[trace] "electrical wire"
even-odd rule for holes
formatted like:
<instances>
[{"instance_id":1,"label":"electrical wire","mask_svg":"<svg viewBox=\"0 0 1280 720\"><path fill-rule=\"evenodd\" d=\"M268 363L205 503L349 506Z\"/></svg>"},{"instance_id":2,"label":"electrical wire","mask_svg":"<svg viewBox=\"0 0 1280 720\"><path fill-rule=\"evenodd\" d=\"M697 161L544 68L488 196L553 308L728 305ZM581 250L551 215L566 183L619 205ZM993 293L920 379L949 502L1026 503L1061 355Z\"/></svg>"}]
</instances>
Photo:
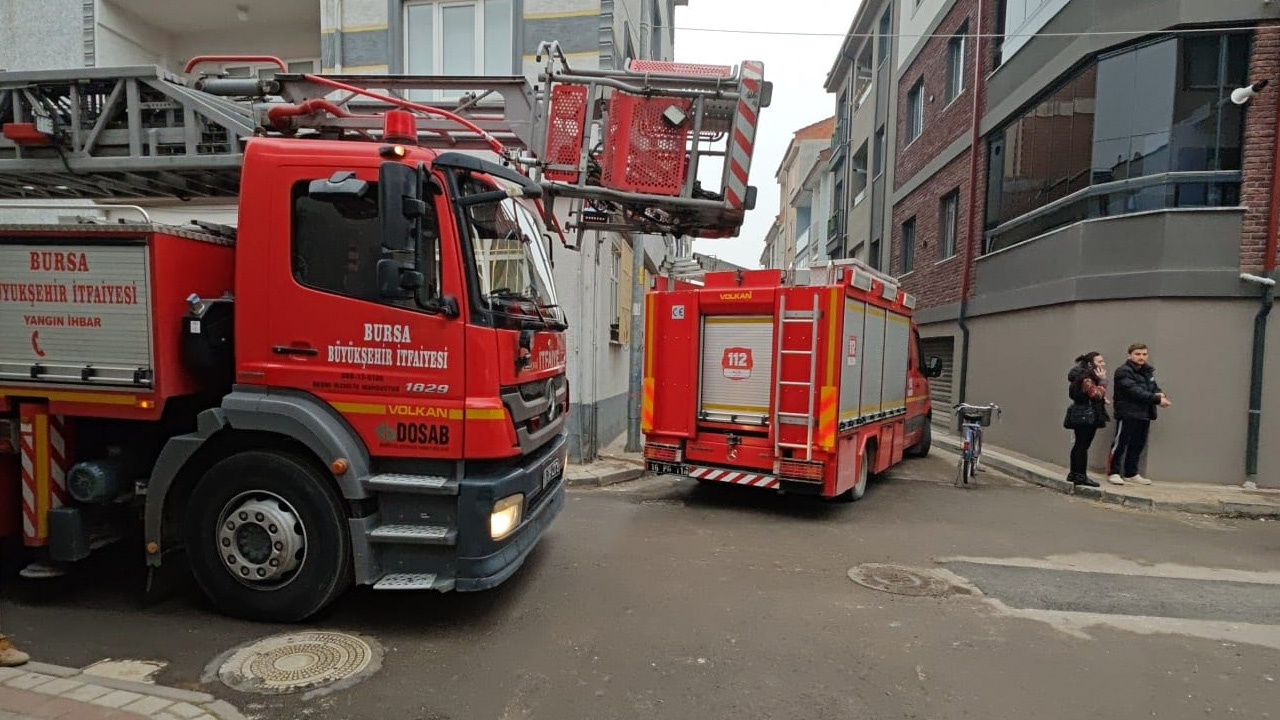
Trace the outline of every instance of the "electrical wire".
<instances>
[{"instance_id":1,"label":"electrical wire","mask_svg":"<svg viewBox=\"0 0 1280 720\"><path fill-rule=\"evenodd\" d=\"M1028 37L1082 38L1087 37L1201 34L1219 31L1254 31L1280 28L1280 25L1228 26L1190 29L1185 28L1167 29L1120 30L1076 32L986 33L890 33L887 37L912 39L927 38L950 38L955 37L1001 39ZM857 33L842 33L706 28L674 26L675 31L752 35L872 39L882 37L880 33L873 32Z\"/></svg>"}]
</instances>

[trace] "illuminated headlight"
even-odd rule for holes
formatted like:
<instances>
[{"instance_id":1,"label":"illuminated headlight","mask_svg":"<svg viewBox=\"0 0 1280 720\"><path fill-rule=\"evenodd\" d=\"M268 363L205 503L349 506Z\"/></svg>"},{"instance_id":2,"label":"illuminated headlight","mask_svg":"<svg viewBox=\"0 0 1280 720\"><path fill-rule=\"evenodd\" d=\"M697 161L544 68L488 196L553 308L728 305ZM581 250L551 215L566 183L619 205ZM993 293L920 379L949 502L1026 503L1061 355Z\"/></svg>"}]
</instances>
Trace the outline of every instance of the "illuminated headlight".
<instances>
[{"instance_id":1,"label":"illuminated headlight","mask_svg":"<svg viewBox=\"0 0 1280 720\"><path fill-rule=\"evenodd\" d=\"M524 496L521 492L498 500L494 505L490 520L490 526L491 538L497 540L506 536L517 527L521 519Z\"/></svg>"}]
</instances>

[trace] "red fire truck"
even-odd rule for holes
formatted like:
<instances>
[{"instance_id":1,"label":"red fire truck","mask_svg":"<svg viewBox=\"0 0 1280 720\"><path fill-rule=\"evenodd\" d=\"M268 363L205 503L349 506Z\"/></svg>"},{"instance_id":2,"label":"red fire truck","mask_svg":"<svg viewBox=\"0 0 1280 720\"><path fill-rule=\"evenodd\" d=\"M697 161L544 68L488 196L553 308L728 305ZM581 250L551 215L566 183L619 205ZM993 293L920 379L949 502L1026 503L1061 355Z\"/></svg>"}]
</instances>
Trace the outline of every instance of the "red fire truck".
<instances>
[{"instance_id":1,"label":"red fire truck","mask_svg":"<svg viewBox=\"0 0 1280 720\"><path fill-rule=\"evenodd\" d=\"M108 542L138 536L152 572L175 552L184 551L201 588L226 613L260 620L295 621L313 615L354 583L385 589L483 590L514 574L563 505L567 409L565 322L551 275L552 235L603 229L725 237L735 235L754 195L744 182L758 112L769 100L758 62L731 68L639 62L617 72L574 70L550 43L544 85L536 90L522 78L291 75L277 58L204 57L190 63L268 61L281 67L272 78L173 77L154 67L0 73L0 197L8 225L0 225L0 533L31 553L25 576L60 575ZM61 206L62 222L12 220L30 198L128 201L154 197L238 198L238 226L154 223L143 208L94 205L97 219L76 219L83 208ZM699 154L717 137L738 138L719 193L694 182ZM547 210L558 202L563 224Z\"/></svg>"},{"instance_id":2,"label":"red fire truck","mask_svg":"<svg viewBox=\"0 0 1280 720\"><path fill-rule=\"evenodd\" d=\"M926 455L931 441L928 377L938 375L942 365L936 357L924 362L912 318L915 298L901 290L893 278L854 260L844 260L803 271L758 270L707 273L703 284L667 280L646 295L647 336L663 338L646 348L642 406L645 457L650 471L688 477L699 481L730 483L787 492L857 500L863 496L869 476L899 463L905 454Z\"/></svg>"}]
</instances>

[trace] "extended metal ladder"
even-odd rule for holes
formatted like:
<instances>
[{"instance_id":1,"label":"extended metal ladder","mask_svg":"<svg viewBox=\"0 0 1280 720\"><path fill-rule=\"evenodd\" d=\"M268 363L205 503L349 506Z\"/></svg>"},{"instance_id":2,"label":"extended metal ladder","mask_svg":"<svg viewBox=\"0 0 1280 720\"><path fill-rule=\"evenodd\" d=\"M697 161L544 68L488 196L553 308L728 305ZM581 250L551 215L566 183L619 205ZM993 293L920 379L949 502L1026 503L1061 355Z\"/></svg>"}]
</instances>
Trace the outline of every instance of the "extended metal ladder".
<instances>
[{"instance_id":1,"label":"extended metal ladder","mask_svg":"<svg viewBox=\"0 0 1280 720\"><path fill-rule=\"evenodd\" d=\"M805 381L779 379L775 386L773 409L773 423L775 455L779 455L782 449L804 449L806 460L812 460L815 422L815 407L817 347L821 316L819 297L817 293L812 294L813 304L810 309L788 311L786 307L786 293L782 293L779 300L779 317L775 364L778 377L782 377L784 359L788 356L809 356L808 375ZM806 413L787 412L780 410L783 387L801 387L807 390L808 408ZM787 324L809 324L811 326L809 349L790 349L786 348ZM803 424L806 428L806 444L789 443L781 440L781 424Z\"/></svg>"},{"instance_id":2,"label":"extended metal ladder","mask_svg":"<svg viewBox=\"0 0 1280 720\"><path fill-rule=\"evenodd\" d=\"M768 106L772 89L759 62L744 62L739 68L633 60L625 70L572 69L557 42L540 45L537 57L547 63L536 87L523 76L326 75L288 72L284 61L261 55L253 59L276 63L281 71L269 79L227 77L220 74L186 77L152 66L0 73L0 199L45 199L236 198L245 141L256 134L380 141L385 111L399 107L413 113L420 145L457 150L488 150L540 183L550 200L567 198L571 207L564 228L577 231L579 246L585 231L600 230L709 237L735 237L754 202L755 189L746 185L760 108ZM699 178L700 161L711 156L725 160L720 182L704 189ZM206 63L224 64L244 57L220 55L192 58L184 73Z\"/></svg>"}]
</instances>

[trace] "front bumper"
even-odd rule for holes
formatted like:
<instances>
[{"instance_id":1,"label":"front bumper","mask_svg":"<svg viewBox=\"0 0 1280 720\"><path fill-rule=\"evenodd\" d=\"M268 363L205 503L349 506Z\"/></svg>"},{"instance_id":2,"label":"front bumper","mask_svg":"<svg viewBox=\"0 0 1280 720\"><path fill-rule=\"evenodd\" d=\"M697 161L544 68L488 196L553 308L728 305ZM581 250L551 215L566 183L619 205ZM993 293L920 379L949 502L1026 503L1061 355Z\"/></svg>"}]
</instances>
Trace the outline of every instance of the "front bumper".
<instances>
[{"instance_id":1,"label":"front bumper","mask_svg":"<svg viewBox=\"0 0 1280 720\"><path fill-rule=\"evenodd\" d=\"M561 435L525 459L525 465L511 469L501 475L465 477L460 487L460 508L468 508L460 513L458 557L456 561L455 590L463 592L485 590L501 584L517 571L562 509L565 501L564 473L567 462L567 435ZM494 502L515 493L524 493L525 502L520 523L509 535L500 540L491 540L489 533L489 515Z\"/></svg>"}]
</instances>

